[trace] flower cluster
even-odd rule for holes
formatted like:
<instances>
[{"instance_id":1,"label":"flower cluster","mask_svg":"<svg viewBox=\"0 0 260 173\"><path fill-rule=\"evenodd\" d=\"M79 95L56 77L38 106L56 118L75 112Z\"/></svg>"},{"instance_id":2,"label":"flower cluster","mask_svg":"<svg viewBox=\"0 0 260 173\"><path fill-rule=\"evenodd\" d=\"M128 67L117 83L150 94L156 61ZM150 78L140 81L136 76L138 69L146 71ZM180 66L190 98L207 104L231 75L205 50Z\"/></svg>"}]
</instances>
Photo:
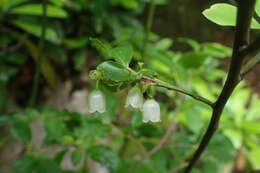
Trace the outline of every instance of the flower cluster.
<instances>
[{"instance_id":1,"label":"flower cluster","mask_svg":"<svg viewBox=\"0 0 260 173\"><path fill-rule=\"evenodd\" d=\"M139 109L142 111L143 115L143 122L150 122L148 121L155 122L159 122L160 120L160 107L158 103L153 99L149 99L144 102L143 95L140 89L136 86L129 90L126 100L125 107L129 109L135 109L133 110ZM88 103L89 101L89 112L92 113L97 112L102 113L106 111L105 99L104 95L101 91L97 90L94 91L90 93Z\"/></svg>"}]
</instances>

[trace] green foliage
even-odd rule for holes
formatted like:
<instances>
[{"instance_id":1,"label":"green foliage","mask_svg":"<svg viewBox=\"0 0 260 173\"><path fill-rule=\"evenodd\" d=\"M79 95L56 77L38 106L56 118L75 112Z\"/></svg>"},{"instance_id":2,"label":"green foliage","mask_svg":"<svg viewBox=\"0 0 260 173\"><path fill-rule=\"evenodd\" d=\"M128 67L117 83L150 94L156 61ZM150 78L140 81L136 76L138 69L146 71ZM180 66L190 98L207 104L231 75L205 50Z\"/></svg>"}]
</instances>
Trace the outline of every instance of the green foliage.
<instances>
[{"instance_id":1,"label":"green foliage","mask_svg":"<svg viewBox=\"0 0 260 173\"><path fill-rule=\"evenodd\" d=\"M237 9L235 6L225 3L220 3L212 5L209 9L208 9L203 12L203 15L210 20L215 23L219 25L226 26L235 26L236 22L236 13ZM251 28L254 29L260 29L260 25L254 18L252 21Z\"/></svg>"},{"instance_id":2,"label":"green foliage","mask_svg":"<svg viewBox=\"0 0 260 173\"><path fill-rule=\"evenodd\" d=\"M11 130L14 136L18 139L25 143L28 143L30 141L31 137L31 130L29 125L29 121L28 118L23 115L17 115L11 122L11 128L12 126Z\"/></svg>"},{"instance_id":3,"label":"green foliage","mask_svg":"<svg viewBox=\"0 0 260 173\"><path fill-rule=\"evenodd\" d=\"M100 162L100 163L105 165L108 168L112 170L116 170L119 165L119 159L117 155L108 147L102 146L94 146L89 149L89 151L90 157L94 160Z\"/></svg>"},{"instance_id":4,"label":"green foliage","mask_svg":"<svg viewBox=\"0 0 260 173\"><path fill-rule=\"evenodd\" d=\"M231 48L214 42L200 42L187 38L168 38L162 37L150 31L146 34L141 20L137 20L147 6L152 3L158 6L167 4L167 0L86 0L75 1L71 0L48 0L47 23L41 71L47 82L42 78L40 82L41 94L39 98L39 109L26 109L16 103L25 102L24 98L28 99L23 86L30 91L33 78L31 74L36 70L30 65L37 61L39 38L42 32L42 5L30 0L5 0L0 2L0 15L1 21L0 32L0 110L4 112L15 112L11 114L4 114L0 116L0 128L9 127L10 135L0 135L0 147L5 146L13 140L18 140L24 150L23 154L12 161L12 167L16 173L74 173L93 172L92 167L84 165L73 170L62 170L61 165L66 155L70 154L71 164L77 166L89 160L98 162L112 173L158 173L166 173L178 168L189 159L209 122L211 109L207 106L179 93L162 88L152 86L149 80L141 80L142 75L160 79L166 83L180 87L214 101L219 94L226 74L223 68L223 60L231 56L232 52ZM211 142L194 173L200 173L204 172L217 173L223 172L224 168L231 167L237 151L243 151L248 164L247 169L260 169L259 128L260 103L259 98L243 85L238 87L225 108L220 125L220 129ZM98 80L98 87L105 95L107 111L101 114L91 115L87 113L73 112L66 110L57 110L41 104L45 102L44 98L47 85L54 88L57 81L68 81L72 83L72 90L63 95L73 96L74 90L95 88L95 83L87 78L90 71L90 78ZM141 87L145 96L153 97L159 102L161 110L161 123L142 123L142 111L133 111L125 108L125 101L128 89L136 85ZM236 7L225 3L218 3L203 12L204 16L215 23L224 26L235 26L235 19ZM147 154L163 140L173 122L175 123L175 131L170 131L171 135L160 148L147 159ZM12 98L14 89L20 88L19 92L24 97ZM35 121L41 121L43 127L37 129L33 128ZM44 134L41 142L34 132L39 130ZM56 152L50 151L52 158L45 150L56 147L61 149ZM253 20L252 29L260 29L258 21ZM148 34L145 56L143 57L145 35ZM20 106L18 111L13 111L13 102ZM255 12L259 15L259 0ZM42 143L36 147L35 140ZM52 89L50 95L56 95ZM29 72L22 75L25 69ZM178 50L178 46L186 48ZM75 105L70 102L68 107Z\"/></svg>"},{"instance_id":5,"label":"green foliage","mask_svg":"<svg viewBox=\"0 0 260 173\"><path fill-rule=\"evenodd\" d=\"M29 4L27 5L22 5L15 8L12 8L8 13L12 14L31 15L42 16L43 14L42 15L43 10L43 6L40 4ZM68 16L66 12L60 8L54 6L48 5L47 8L47 15L48 17L65 18Z\"/></svg>"}]
</instances>

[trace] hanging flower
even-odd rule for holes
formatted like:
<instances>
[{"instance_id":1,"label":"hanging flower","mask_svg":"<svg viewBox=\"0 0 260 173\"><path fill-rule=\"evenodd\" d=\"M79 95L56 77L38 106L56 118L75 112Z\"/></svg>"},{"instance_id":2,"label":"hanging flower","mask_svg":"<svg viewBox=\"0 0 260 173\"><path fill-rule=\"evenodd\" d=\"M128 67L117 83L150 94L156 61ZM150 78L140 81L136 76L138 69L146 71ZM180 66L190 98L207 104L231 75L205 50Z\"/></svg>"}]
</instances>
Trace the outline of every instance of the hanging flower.
<instances>
[{"instance_id":1,"label":"hanging flower","mask_svg":"<svg viewBox=\"0 0 260 173\"><path fill-rule=\"evenodd\" d=\"M158 103L154 100L152 99L148 99L150 100L146 100L144 104L142 109L143 115L143 122L150 122L148 121L155 122L159 122L160 120L160 107Z\"/></svg>"},{"instance_id":2,"label":"hanging flower","mask_svg":"<svg viewBox=\"0 0 260 173\"><path fill-rule=\"evenodd\" d=\"M140 89L136 86L134 87L129 91L127 96L126 101L125 107L128 108L141 109L143 105L143 96Z\"/></svg>"},{"instance_id":3,"label":"hanging flower","mask_svg":"<svg viewBox=\"0 0 260 173\"><path fill-rule=\"evenodd\" d=\"M89 94L88 100L89 106L89 112L92 113L97 112L102 113L106 111L105 97L103 93L101 91L97 90L93 91Z\"/></svg>"}]
</instances>

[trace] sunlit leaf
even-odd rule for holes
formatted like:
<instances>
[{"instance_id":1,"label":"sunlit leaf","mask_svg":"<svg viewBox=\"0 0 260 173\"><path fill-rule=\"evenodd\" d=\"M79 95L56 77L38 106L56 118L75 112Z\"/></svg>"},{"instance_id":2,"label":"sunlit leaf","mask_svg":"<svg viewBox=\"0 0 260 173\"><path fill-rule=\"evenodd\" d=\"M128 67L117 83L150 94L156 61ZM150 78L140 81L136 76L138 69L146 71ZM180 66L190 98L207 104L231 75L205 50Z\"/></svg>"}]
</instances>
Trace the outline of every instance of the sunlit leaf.
<instances>
[{"instance_id":1,"label":"sunlit leaf","mask_svg":"<svg viewBox=\"0 0 260 173\"><path fill-rule=\"evenodd\" d=\"M208 19L213 22L219 25L226 26L235 26L236 22L236 17L237 9L235 6L225 3L219 3L212 5L210 8L203 11L203 15ZM252 21L251 28L254 29L260 29L260 25L254 18Z\"/></svg>"},{"instance_id":2,"label":"sunlit leaf","mask_svg":"<svg viewBox=\"0 0 260 173\"><path fill-rule=\"evenodd\" d=\"M260 17L260 0L257 0L255 7L255 10L258 16Z\"/></svg>"},{"instance_id":3,"label":"sunlit leaf","mask_svg":"<svg viewBox=\"0 0 260 173\"><path fill-rule=\"evenodd\" d=\"M133 54L133 49L131 45L124 45L126 46L121 46L111 49L110 53L111 57L112 57L119 63L126 67L128 66L131 61Z\"/></svg>"},{"instance_id":4,"label":"sunlit leaf","mask_svg":"<svg viewBox=\"0 0 260 173\"><path fill-rule=\"evenodd\" d=\"M44 16L43 15L43 5L39 4L30 4L26 5L22 5L12 9L8 12L11 14L28 15ZM47 14L45 14L49 17L62 18L66 18L68 15L66 11L65 11L61 8L56 7L51 5L47 5Z\"/></svg>"}]
</instances>

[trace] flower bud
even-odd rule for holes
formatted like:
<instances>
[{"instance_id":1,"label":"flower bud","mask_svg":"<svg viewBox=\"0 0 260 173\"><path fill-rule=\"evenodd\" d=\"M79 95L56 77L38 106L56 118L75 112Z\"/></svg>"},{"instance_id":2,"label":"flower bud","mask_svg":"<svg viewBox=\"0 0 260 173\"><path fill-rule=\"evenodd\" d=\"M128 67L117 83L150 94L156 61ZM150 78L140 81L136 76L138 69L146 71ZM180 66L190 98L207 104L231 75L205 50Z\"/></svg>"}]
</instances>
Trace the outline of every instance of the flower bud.
<instances>
[{"instance_id":1,"label":"flower bud","mask_svg":"<svg viewBox=\"0 0 260 173\"><path fill-rule=\"evenodd\" d=\"M89 107L89 112L92 113L97 112L102 113L106 111L105 98L104 94L100 91L98 90L94 90L96 91L92 91L89 95L88 99Z\"/></svg>"},{"instance_id":2,"label":"flower bud","mask_svg":"<svg viewBox=\"0 0 260 173\"><path fill-rule=\"evenodd\" d=\"M143 115L143 122L150 122L148 121L155 122L159 122L160 120L160 107L158 103L154 100L152 99L148 99L150 100L146 100L144 104L142 109Z\"/></svg>"},{"instance_id":3,"label":"flower bud","mask_svg":"<svg viewBox=\"0 0 260 173\"><path fill-rule=\"evenodd\" d=\"M126 100L126 102L125 106L126 108L141 109L143 105L143 96L140 89L136 86L131 89L130 90L128 93Z\"/></svg>"}]
</instances>

